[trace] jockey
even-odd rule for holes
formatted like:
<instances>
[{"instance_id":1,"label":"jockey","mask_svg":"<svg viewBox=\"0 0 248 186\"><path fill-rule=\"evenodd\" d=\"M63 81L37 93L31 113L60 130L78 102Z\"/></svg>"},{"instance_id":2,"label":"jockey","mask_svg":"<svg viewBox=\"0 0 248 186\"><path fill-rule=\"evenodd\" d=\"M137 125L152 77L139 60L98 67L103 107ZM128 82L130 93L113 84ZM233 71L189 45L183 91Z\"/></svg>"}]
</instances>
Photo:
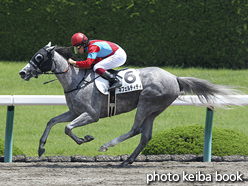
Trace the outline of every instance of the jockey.
<instances>
[{"instance_id":1,"label":"jockey","mask_svg":"<svg viewBox=\"0 0 248 186\"><path fill-rule=\"evenodd\" d=\"M84 68L85 69L87 69L92 68L96 73L105 78L110 82L112 83L112 85L109 89L109 91L116 89L114 88L119 88L122 84L116 76L107 71L107 70L118 67L124 64L126 60L127 57L125 51L119 46L118 45L108 41L100 40L88 40L88 38L82 33L76 33L72 36L71 40L72 46L76 47L79 53L82 54L85 52L89 52L86 60L82 61L74 61L72 58L68 59L68 62Z\"/></svg>"}]
</instances>

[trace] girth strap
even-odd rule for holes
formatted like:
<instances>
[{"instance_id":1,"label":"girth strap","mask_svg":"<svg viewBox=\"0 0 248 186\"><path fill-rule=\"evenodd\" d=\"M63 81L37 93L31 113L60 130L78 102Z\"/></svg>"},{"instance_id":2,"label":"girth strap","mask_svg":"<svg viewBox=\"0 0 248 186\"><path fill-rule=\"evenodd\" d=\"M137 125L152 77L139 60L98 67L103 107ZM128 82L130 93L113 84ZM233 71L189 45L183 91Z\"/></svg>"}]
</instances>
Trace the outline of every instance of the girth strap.
<instances>
[{"instance_id":1,"label":"girth strap","mask_svg":"<svg viewBox=\"0 0 248 186\"><path fill-rule=\"evenodd\" d=\"M112 92L111 90L109 94L108 95L108 115L109 117L114 116L115 116L116 112L116 93L114 89Z\"/></svg>"}]
</instances>

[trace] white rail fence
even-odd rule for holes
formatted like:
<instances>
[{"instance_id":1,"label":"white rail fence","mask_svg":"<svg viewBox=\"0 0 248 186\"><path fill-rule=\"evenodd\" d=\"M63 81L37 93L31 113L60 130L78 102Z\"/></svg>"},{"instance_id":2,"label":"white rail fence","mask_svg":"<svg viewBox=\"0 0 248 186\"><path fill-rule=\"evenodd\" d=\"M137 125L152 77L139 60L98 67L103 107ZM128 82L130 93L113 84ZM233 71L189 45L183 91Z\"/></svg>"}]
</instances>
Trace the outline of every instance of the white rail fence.
<instances>
[{"instance_id":1,"label":"white rail fence","mask_svg":"<svg viewBox=\"0 0 248 186\"><path fill-rule=\"evenodd\" d=\"M4 162L12 162L12 153L13 135L14 113L14 107L17 106L24 105L28 106L37 105L66 105L65 96L59 95L4 95L0 95L0 106L7 106L6 130L5 133L5 143ZM206 162L211 162L211 153L212 135L213 113L212 109L207 108L205 126L204 140L203 161ZM187 101L183 101L178 99L173 102L172 105L177 106L195 106L195 104L199 106L203 106L203 105L196 96L184 96L183 99ZM236 104L244 105L248 105L248 95L239 95L235 96L231 96L233 101L234 99ZM217 101L222 104L233 105L232 101L223 99L226 101Z\"/></svg>"}]
</instances>

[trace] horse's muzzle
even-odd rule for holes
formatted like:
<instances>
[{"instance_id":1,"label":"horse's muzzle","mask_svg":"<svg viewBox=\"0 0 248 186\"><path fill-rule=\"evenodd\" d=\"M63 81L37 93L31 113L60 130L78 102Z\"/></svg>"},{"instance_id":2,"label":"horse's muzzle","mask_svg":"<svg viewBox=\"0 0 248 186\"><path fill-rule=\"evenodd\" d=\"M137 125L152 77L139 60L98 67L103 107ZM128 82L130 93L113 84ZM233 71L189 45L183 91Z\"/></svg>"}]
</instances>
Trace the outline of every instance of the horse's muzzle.
<instances>
[{"instance_id":1,"label":"horse's muzzle","mask_svg":"<svg viewBox=\"0 0 248 186\"><path fill-rule=\"evenodd\" d=\"M26 81L29 81L32 76L32 74L28 74L24 71L22 69L19 73L20 77Z\"/></svg>"},{"instance_id":2,"label":"horse's muzzle","mask_svg":"<svg viewBox=\"0 0 248 186\"><path fill-rule=\"evenodd\" d=\"M24 71L20 71L19 74L22 79L24 79L24 78L26 74Z\"/></svg>"}]
</instances>

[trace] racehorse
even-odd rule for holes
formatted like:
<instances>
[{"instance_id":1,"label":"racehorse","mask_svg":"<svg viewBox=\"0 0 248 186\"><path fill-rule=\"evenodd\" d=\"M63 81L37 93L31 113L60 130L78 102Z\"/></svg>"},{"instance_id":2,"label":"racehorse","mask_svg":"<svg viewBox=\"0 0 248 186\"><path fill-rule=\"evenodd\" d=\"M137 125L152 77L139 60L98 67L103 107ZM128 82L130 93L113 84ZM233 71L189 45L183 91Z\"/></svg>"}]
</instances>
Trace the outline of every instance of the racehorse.
<instances>
[{"instance_id":1,"label":"racehorse","mask_svg":"<svg viewBox=\"0 0 248 186\"><path fill-rule=\"evenodd\" d=\"M99 151L107 151L109 147L113 147L119 143L141 133L141 139L139 144L129 158L121 163L120 166L125 166L133 163L135 159L144 148L152 137L152 131L154 119L168 107L178 98L185 94L196 95L205 106L212 109L217 107L223 107L216 100L218 96L222 96L226 98L238 93L237 89L229 86L219 85L213 84L206 80L190 77L178 77L164 70L157 67L150 67L137 69L144 89L117 95L116 111L116 115L122 113L129 112L137 108L134 123L130 131L104 144L100 147ZM19 73L22 79L28 81L33 77L37 77L42 74L46 74L50 71L55 75L62 85L64 90L65 96L69 111L51 119L48 123L40 140L38 153L40 157L45 151L44 147L49 133L51 129L55 124L63 122L71 122L65 126L65 133L71 137L77 144L81 145L94 139L94 137L87 135L83 138L78 137L72 133L72 129L92 123L97 121L101 118L108 117L107 107L108 101L107 95L102 94L97 88L94 82L94 71L91 69L80 69L67 63L68 58L73 57L73 52L67 47L62 47L52 46L50 41L46 46L40 49L32 58L29 62Z\"/></svg>"}]
</instances>

